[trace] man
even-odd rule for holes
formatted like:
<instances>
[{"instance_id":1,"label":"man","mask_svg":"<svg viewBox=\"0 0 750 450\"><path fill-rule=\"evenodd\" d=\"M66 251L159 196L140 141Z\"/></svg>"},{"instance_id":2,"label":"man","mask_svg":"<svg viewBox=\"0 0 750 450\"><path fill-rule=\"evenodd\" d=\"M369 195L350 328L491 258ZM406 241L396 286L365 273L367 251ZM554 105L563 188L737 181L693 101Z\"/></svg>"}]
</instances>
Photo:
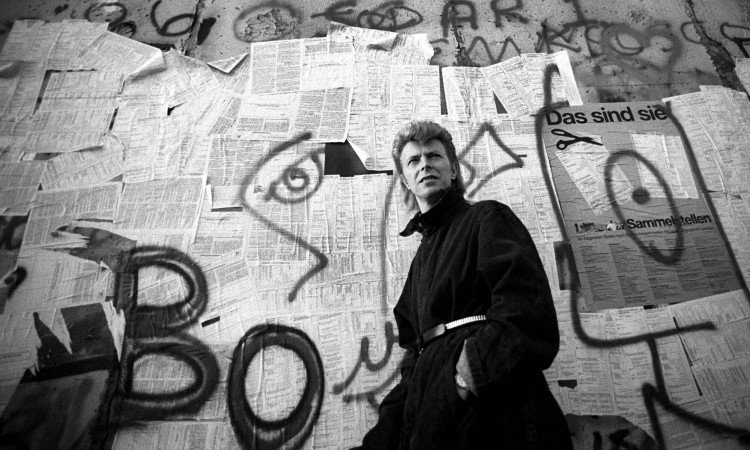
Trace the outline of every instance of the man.
<instances>
[{"instance_id":1,"label":"man","mask_svg":"<svg viewBox=\"0 0 750 450\"><path fill-rule=\"evenodd\" d=\"M472 205L462 198L465 190L451 134L433 122L414 122L396 135L392 154L407 206L420 209L401 234L422 233L422 241L413 261L402 293L394 309L400 344L406 351L399 384L387 395L380 406L378 422L363 440L363 448L456 449L502 448L572 449L565 419L541 372L550 365L558 351L559 339L556 316L546 275L528 231L508 207L495 201L483 201Z\"/></svg>"}]
</instances>

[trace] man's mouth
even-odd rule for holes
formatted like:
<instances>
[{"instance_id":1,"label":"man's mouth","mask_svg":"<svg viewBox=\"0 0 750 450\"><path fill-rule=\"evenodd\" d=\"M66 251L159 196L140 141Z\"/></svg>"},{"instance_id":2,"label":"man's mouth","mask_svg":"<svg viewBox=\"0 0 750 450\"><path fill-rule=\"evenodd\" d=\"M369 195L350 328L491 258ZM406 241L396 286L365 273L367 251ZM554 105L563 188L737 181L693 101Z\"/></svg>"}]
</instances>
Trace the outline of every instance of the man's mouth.
<instances>
[{"instance_id":1,"label":"man's mouth","mask_svg":"<svg viewBox=\"0 0 750 450\"><path fill-rule=\"evenodd\" d=\"M438 177L431 175L430 175L423 177L419 182L421 183L425 181L433 180L437 180L438 178Z\"/></svg>"}]
</instances>

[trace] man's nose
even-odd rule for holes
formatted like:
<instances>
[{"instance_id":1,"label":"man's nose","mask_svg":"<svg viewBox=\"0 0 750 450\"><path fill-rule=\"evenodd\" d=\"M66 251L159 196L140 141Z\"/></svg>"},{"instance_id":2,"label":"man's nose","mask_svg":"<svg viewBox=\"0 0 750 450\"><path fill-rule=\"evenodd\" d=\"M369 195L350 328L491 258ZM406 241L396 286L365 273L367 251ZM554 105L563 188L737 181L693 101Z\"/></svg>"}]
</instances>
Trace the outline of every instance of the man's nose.
<instances>
[{"instance_id":1,"label":"man's nose","mask_svg":"<svg viewBox=\"0 0 750 450\"><path fill-rule=\"evenodd\" d=\"M430 161L428 157L424 154L420 159L420 165L419 170L421 171L431 167Z\"/></svg>"}]
</instances>

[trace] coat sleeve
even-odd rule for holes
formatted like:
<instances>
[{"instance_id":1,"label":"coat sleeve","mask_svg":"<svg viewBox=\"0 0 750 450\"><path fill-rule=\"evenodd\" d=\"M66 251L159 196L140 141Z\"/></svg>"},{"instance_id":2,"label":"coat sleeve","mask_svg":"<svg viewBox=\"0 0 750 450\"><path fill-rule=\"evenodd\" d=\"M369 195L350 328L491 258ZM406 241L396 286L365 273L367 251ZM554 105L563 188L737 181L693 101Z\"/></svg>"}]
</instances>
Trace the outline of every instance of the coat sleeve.
<instances>
[{"instance_id":1,"label":"coat sleeve","mask_svg":"<svg viewBox=\"0 0 750 450\"><path fill-rule=\"evenodd\" d=\"M486 292L490 297L490 304L486 314L489 321L465 342L472 377L480 397L484 388L502 382L515 370L543 370L550 366L559 348L559 334L556 315L547 277L535 246L526 228L512 211L505 205L494 202L481 217L478 230L476 272L476 288L478 292Z\"/></svg>"},{"instance_id":2,"label":"coat sleeve","mask_svg":"<svg viewBox=\"0 0 750 450\"><path fill-rule=\"evenodd\" d=\"M362 448L369 449L398 448L402 428L404 407L408 391L408 384L418 352L416 332L409 319L407 308L411 274L408 275L404 289L394 311L394 316L397 325L399 345L406 350L405 354L400 367L401 377L399 382L383 400L379 406L378 423L364 436Z\"/></svg>"}]
</instances>

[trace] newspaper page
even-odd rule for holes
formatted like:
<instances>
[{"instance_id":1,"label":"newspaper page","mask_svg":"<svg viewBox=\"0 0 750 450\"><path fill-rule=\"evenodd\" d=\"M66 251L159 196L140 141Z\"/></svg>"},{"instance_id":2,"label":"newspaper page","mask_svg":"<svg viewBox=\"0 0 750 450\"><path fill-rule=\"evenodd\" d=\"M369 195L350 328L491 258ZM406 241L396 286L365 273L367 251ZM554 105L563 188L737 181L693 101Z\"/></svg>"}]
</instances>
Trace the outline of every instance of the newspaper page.
<instances>
[{"instance_id":1,"label":"newspaper page","mask_svg":"<svg viewBox=\"0 0 750 450\"><path fill-rule=\"evenodd\" d=\"M37 193L29 218L23 240L23 247L27 249L65 245L69 242L60 237L57 230L77 220L93 219L110 222L114 220L120 198L122 183L116 182L110 182L103 184L78 188L45 190Z\"/></svg>"},{"instance_id":2,"label":"newspaper page","mask_svg":"<svg viewBox=\"0 0 750 450\"><path fill-rule=\"evenodd\" d=\"M710 211L701 188L685 190L698 198L676 198L663 180L669 179L672 169L664 162L667 173L658 173L658 163L650 163L649 155L664 155L664 142L671 141L666 150L671 162L678 159L668 147L677 145L673 137L680 137L677 129L658 105L647 102L635 102L568 107L545 112L543 137L568 236L579 272L584 301L580 306L584 310L680 302L731 291L740 285L719 231L717 220ZM655 139L658 148L644 155L635 148L633 135L663 135L665 140ZM573 155L578 148L587 148L586 163ZM690 183L680 178L680 187L699 186L695 179ZM651 171L650 177L641 176L645 168ZM637 137L640 146L646 139ZM586 165L596 160L595 167Z\"/></svg>"},{"instance_id":3,"label":"newspaper page","mask_svg":"<svg viewBox=\"0 0 750 450\"><path fill-rule=\"evenodd\" d=\"M740 81L747 92L750 92L750 58L742 58L736 61L735 68L735 72Z\"/></svg>"},{"instance_id":4,"label":"newspaper page","mask_svg":"<svg viewBox=\"0 0 750 450\"><path fill-rule=\"evenodd\" d=\"M394 65L428 65L434 53L434 49L425 34L401 34L388 31L350 26L332 21L329 23L328 36L334 38L346 37L352 39L357 60L366 60L377 64Z\"/></svg>"},{"instance_id":5,"label":"newspaper page","mask_svg":"<svg viewBox=\"0 0 750 450\"><path fill-rule=\"evenodd\" d=\"M42 309L57 308L103 302L105 300L111 272L105 267L95 262L69 255L65 253L42 250L28 251L22 249L18 259L20 265L26 269L28 275L24 282L16 290L10 300L6 305L4 313L22 311L36 311Z\"/></svg>"},{"instance_id":6,"label":"newspaper page","mask_svg":"<svg viewBox=\"0 0 750 450\"><path fill-rule=\"evenodd\" d=\"M115 233L138 240L141 245L146 242L154 244L147 236L176 236L182 244L183 237L188 243L194 241L197 224L204 193L205 176L188 176L182 177L168 178L140 183L125 185L114 222ZM188 249L180 244L177 248Z\"/></svg>"},{"instance_id":7,"label":"newspaper page","mask_svg":"<svg viewBox=\"0 0 750 450\"><path fill-rule=\"evenodd\" d=\"M247 223L247 213L240 211L211 211L212 202L211 185L207 185L197 227L196 235L190 253L203 258L219 256L235 251L240 251L244 249Z\"/></svg>"},{"instance_id":8,"label":"newspaper page","mask_svg":"<svg viewBox=\"0 0 750 450\"><path fill-rule=\"evenodd\" d=\"M3 112L3 116L5 120L21 121L26 117L30 117L33 113L37 104L37 100L44 81L46 67L45 62L35 61L21 61L13 64L12 75L2 81L4 97L0 101L0 106L4 107Z\"/></svg>"},{"instance_id":9,"label":"newspaper page","mask_svg":"<svg viewBox=\"0 0 750 450\"><path fill-rule=\"evenodd\" d=\"M116 72L131 78L142 76L161 71L166 68L162 55L159 49L111 32L103 32L92 43L72 60L71 64L80 69L95 69L99 71L105 71Z\"/></svg>"},{"instance_id":10,"label":"newspaper page","mask_svg":"<svg viewBox=\"0 0 750 450\"><path fill-rule=\"evenodd\" d=\"M126 80L118 102L118 109L112 131L126 142L126 137L122 135L124 130L128 129L127 124L137 119L160 117L166 116L168 111L168 87L163 84L159 76L148 76Z\"/></svg>"},{"instance_id":11,"label":"newspaper page","mask_svg":"<svg viewBox=\"0 0 750 450\"><path fill-rule=\"evenodd\" d=\"M24 216L28 214L33 203L40 183L45 173L47 163L43 161L29 161L27 162L0 162L0 215L9 216Z\"/></svg>"},{"instance_id":12,"label":"newspaper page","mask_svg":"<svg viewBox=\"0 0 750 450\"><path fill-rule=\"evenodd\" d=\"M225 60L208 63L211 68L215 78L223 90L239 95L249 95L252 69L248 52L229 59Z\"/></svg>"},{"instance_id":13,"label":"newspaper page","mask_svg":"<svg viewBox=\"0 0 750 450\"><path fill-rule=\"evenodd\" d=\"M132 128L129 132L129 139L127 148L124 154L124 173L123 180L127 183L136 183L163 178L196 175L204 175L208 161L210 149L210 138L198 135L192 132L191 124L187 122L188 116L172 115L163 117L147 118L135 121L131 124Z\"/></svg>"},{"instance_id":14,"label":"newspaper page","mask_svg":"<svg viewBox=\"0 0 750 450\"><path fill-rule=\"evenodd\" d=\"M100 184L122 175L124 171L122 146L111 134L105 141L103 148L61 154L47 161L47 167L41 179L42 188L46 190L68 188Z\"/></svg>"},{"instance_id":15,"label":"newspaper page","mask_svg":"<svg viewBox=\"0 0 750 450\"><path fill-rule=\"evenodd\" d=\"M235 121L226 134L239 135L248 138L254 138L258 140L284 140L289 137L292 129L292 124L296 111L296 104L299 97L298 93L289 93L285 94L261 95L248 95L243 97Z\"/></svg>"},{"instance_id":16,"label":"newspaper page","mask_svg":"<svg viewBox=\"0 0 750 450\"><path fill-rule=\"evenodd\" d=\"M712 192L709 196L716 210L734 257L745 280L746 284L750 285L750 195L744 194L737 195L720 192Z\"/></svg>"},{"instance_id":17,"label":"newspaper page","mask_svg":"<svg viewBox=\"0 0 750 450\"><path fill-rule=\"evenodd\" d=\"M352 88L334 88L329 89L300 92L294 120L292 127L292 135L298 135L305 132L311 132L310 141L327 142L342 142L346 139L351 105Z\"/></svg>"},{"instance_id":18,"label":"newspaper page","mask_svg":"<svg viewBox=\"0 0 750 450\"><path fill-rule=\"evenodd\" d=\"M207 175L207 182L213 186L235 186L239 187L244 184L252 183L254 174L253 169L260 166L262 160L266 159L270 142L251 139L239 136L221 135L212 137L210 154Z\"/></svg>"},{"instance_id":19,"label":"newspaper page","mask_svg":"<svg viewBox=\"0 0 750 450\"><path fill-rule=\"evenodd\" d=\"M479 122L494 118L498 113L492 89L479 68L475 67L443 67L441 71L446 100L446 105L449 118L462 121L474 121Z\"/></svg>"},{"instance_id":20,"label":"newspaper page","mask_svg":"<svg viewBox=\"0 0 750 450\"><path fill-rule=\"evenodd\" d=\"M392 66L390 83L391 89L390 109L392 118L395 123L404 124L416 119L430 119L440 116L441 111L440 100L439 66L425 66L413 65L411 66Z\"/></svg>"},{"instance_id":21,"label":"newspaper page","mask_svg":"<svg viewBox=\"0 0 750 450\"><path fill-rule=\"evenodd\" d=\"M241 449L230 421L222 420L214 420L198 421L194 420L176 421L153 421L135 422L138 426L128 427L118 427L112 446L114 450L133 450L145 448L155 448L176 447L208 450L218 448L237 450Z\"/></svg>"},{"instance_id":22,"label":"newspaper page","mask_svg":"<svg viewBox=\"0 0 750 450\"><path fill-rule=\"evenodd\" d=\"M717 145L704 127L702 122L709 119L710 114L704 100L704 94L699 92L662 99L665 103L669 105L672 113L684 131L687 142L690 146L694 155L706 188L710 191L718 191L722 192L726 190L726 173L729 169L725 166L718 153Z\"/></svg>"},{"instance_id":23,"label":"newspaper page","mask_svg":"<svg viewBox=\"0 0 750 450\"><path fill-rule=\"evenodd\" d=\"M87 48L102 34L107 31L108 22L92 22L82 19L71 19L61 21L62 29L49 55L48 65L48 69L53 70L63 70L74 69L72 62L79 54Z\"/></svg>"},{"instance_id":24,"label":"newspaper page","mask_svg":"<svg viewBox=\"0 0 750 450\"><path fill-rule=\"evenodd\" d=\"M567 52L562 51L552 54L524 54L480 69L497 97L510 115L517 117L523 115L533 115L544 106L544 76L548 67L555 65L558 70L553 74L551 88L552 102L567 101L570 106L583 105L576 83Z\"/></svg>"},{"instance_id":25,"label":"newspaper page","mask_svg":"<svg viewBox=\"0 0 750 450\"><path fill-rule=\"evenodd\" d=\"M301 82L301 75L304 51L304 40L296 39L288 40L252 43L250 59L252 68L250 95L278 94L283 93L296 92L300 90Z\"/></svg>"},{"instance_id":26,"label":"newspaper page","mask_svg":"<svg viewBox=\"0 0 750 450\"><path fill-rule=\"evenodd\" d=\"M117 97L122 87L122 76L116 73L89 71L77 71L73 72L51 72L40 105L32 119L31 130L27 138L24 150L28 152L68 152L101 146L113 117L117 101Z\"/></svg>"},{"instance_id":27,"label":"newspaper page","mask_svg":"<svg viewBox=\"0 0 750 450\"><path fill-rule=\"evenodd\" d=\"M680 328L698 325L706 325L710 324L715 328L703 330L695 330L681 334L680 337L692 364L696 366L710 365L718 362L750 357L750 340L750 304L745 293L739 290L669 306L670 310Z\"/></svg>"},{"instance_id":28,"label":"newspaper page","mask_svg":"<svg viewBox=\"0 0 750 450\"><path fill-rule=\"evenodd\" d=\"M702 93L710 115L701 119L702 124L715 144L719 155L726 169L724 180L728 192L733 194L750 193L750 154L747 149L750 144L750 132L745 125L750 119L750 101L745 93L740 92L718 86L701 86Z\"/></svg>"},{"instance_id":29,"label":"newspaper page","mask_svg":"<svg viewBox=\"0 0 750 450\"><path fill-rule=\"evenodd\" d=\"M303 40L304 48L304 54L301 72L300 91L306 91L345 87L350 89L354 84L354 49L349 39L338 39L326 38L311 38Z\"/></svg>"},{"instance_id":30,"label":"newspaper page","mask_svg":"<svg viewBox=\"0 0 750 450\"><path fill-rule=\"evenodd\" d=\"M173 49L163 55L166 69L155 76L166 88L168 97L168 104L170 108L184 103L191 97L212 92L219 89L219 84L208 65L202 61L184 55Z\"/></svg>"}]
</instances>

